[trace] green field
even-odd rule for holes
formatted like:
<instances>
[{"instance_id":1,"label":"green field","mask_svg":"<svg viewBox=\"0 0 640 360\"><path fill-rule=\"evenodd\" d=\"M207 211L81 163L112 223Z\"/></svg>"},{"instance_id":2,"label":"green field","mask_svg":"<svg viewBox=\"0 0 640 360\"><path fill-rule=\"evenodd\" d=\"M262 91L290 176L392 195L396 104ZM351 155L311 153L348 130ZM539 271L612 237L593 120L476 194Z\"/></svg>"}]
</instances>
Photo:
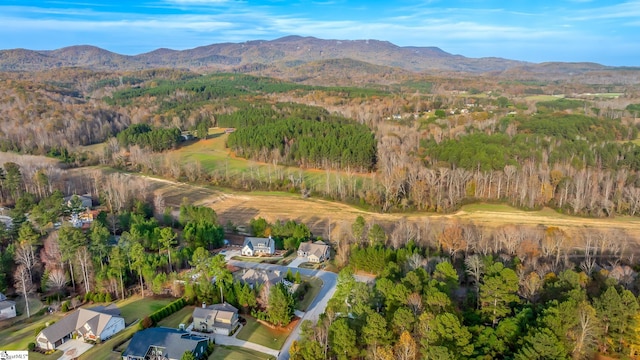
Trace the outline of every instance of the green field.
<instances>
[{"instance_id":1,"label":"green field","mask_svg":"<svg viewBox=\"0 0 640 360\"><path fill-rule=\"evenodd\" d=\"M281 331L272 329L259 323L253 317L243 316L248 321L237 335L238 339L255 343L276 350L280 350L284 344L290 332L288 331Z\"/></svg>"},{"instance_id":2,"label":"green field","mask_svg":"<svg viewBox=\"0 0 640 360\"><path fill-rule=\"evenodd\" d=\"M180 324L185 324L185 327L189 325L194 310L194 306L187 306L173 314L158 322L157 326L173 328L178 328Z\"/></svg>"},{"instance_id":3,"label":"green field","mask_svg":"<svg viewBox=\"0 0 640 360\"><path fill-rule=\"evenodd\" d=\"M226 177L234 177L241 174L254 177L265 183L275 182L279 179L297 178L301 177L308 189L315 189L327 186L327 175L331 183L335 182L338 176L344 181L351 181L361 182L369 178L368 174L359 174L353 173L350 180L345 172L330 170L304 169L263 163L236 157L226 148L226 141L229 135L224 133L224 129L214 128L210 130L210 138L206 140L195 141L176 150L168 152L167 156L182 164L187 164L195 162L199 163L203 171L208 173L215 172ZM294 196L300 196L297 192Z\"/></svg>"},{"instance_id":4,"label":"green field","mask_svg":"<svg viewBox=\"0 0 640 360\"><path fill-rule=\"evenodd\" d=\"M304 297L302 301L298 302L295 308L301 311L306 311L309 306L311 305L312 301L316 298L320 291L322 287L323 283L319 278L315 277L309 278L303 277L303 280L309 283L311 288L306 292Z\"/></svg>"},{"instance_id":5,"label":"green field","mask_svg":"<svg viewBox=\"0 0 640 360\"><path fill-rule=\"evenodd\" d=\"M535 101L535 102L544 101L552 101L564 98L565 95L531 95L533 96L529 96L525 97L526 100Z\"/></svg>"},{"instance_id":6,"label":"green field","mask_svg":"<svg viewBox=\"0 0 640 360\"><path fill-rule=\"evenodd\" d=\"M137 295L116 303L121 312L121 316L125 319L125 323L129 324L138 319L141 319L168 304L175 299L166 299L142 298Z\"/></svg>"},{"instance_id":7,"label":"green field","mask_svg":"<svg viewBox=\"0 0 640 360\"><path fill-rule=\"evenodd\" d=\"M209 360L275 360L275 357L265 354L249 349L239 347L231 346L216 345L213 353L209 356Z\"/></svg>"}]
</instances>

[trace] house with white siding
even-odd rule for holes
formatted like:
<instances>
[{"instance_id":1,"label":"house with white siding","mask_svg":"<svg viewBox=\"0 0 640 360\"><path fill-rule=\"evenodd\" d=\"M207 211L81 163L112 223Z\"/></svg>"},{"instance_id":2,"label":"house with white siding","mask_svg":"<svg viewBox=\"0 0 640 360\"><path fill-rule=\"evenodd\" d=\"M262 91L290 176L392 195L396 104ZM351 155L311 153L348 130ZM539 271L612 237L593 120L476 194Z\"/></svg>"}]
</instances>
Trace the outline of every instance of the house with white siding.
<instances>
[{"instance_id":1,"label":"house with white siding","mask_svg":"<svg viewBox=\"0 0 640 360\"><path fill-rule=\"evenodd\" d=\"M86 341L103 341L111 337L125 328L124 318L120 317L120 311L114 304L107 306L99 306L92 309L81 308L66 316L57 322L43 329L36 337L36 344L40 349L52 350L69 340L75 338L80 338Z\"/></svg>"}]
</instances>

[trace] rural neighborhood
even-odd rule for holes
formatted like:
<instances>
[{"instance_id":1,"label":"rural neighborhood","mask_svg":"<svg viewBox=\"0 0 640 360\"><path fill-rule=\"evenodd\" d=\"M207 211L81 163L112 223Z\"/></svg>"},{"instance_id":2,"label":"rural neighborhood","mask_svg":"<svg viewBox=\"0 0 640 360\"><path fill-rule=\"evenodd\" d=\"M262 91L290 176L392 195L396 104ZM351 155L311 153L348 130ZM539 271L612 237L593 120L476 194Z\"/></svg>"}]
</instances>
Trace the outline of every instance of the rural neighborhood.
<instances>
[{"instance_id":1,"label":"rural neighborhood","mask_svg":"<svg viewBox=\"0 0 640 360\"><path fill-rule=\"evenodd\" d=\"M617 50L609 45L636 26L639 4L621 0L615 5L589 1L550 3L530 18L517 1L489 9L472 2L444 9L444 1L415 4L328 2L274 2L245 11L253 2L214 0L171 0L153 4L40 1L28 6L0 4L1 33L0 40L0 354L38 360L583 360L640 359L640 68L581 61L559 62L549 56L584 45L569 37L580 23L606 22L606 32L592 33L587 42L604 55ZM329 32L348 25L353 33L362 31L345 19L354 14L388 16L390 24L367 23L364 29L378 35L401 31L407 42L424 35L449 44L469 32L474 40L457 49L482 46L482 57L465 57L434 46L401 46L385 40L335 40L270 32L277 26ZM67 35L114 31L125 26L128 31L106 43L126 47L143 25L147 34L166 34L167 47L142 49L136 56L85 44L48 49ZM238 28L223 42L189 48L185 39L173 35L186 26L190 37L270 20L258 33L270 39L235 42L248 29ZM2 44L44 29L47 49L2 48ZM275 9L328 14L335 18L320 23L291 16L272 22L267 14ZM491 51L518 51L546 62L494 57ZM551 34L562 42L555 50L533 54ZM495 27L476 23L485 15L511 24ZM153 12L133 22L120 9ZM551 19L548 29L532 34L526 28ZM432 7L454 18L449 24L432 14ZM629 37L624 54L640 49ZM406 24L418 18L421 25L409 31ZM25 11L30 15L20 21L9 21ZM570 17L551 17L549 8ZM232 15L215 12L233 6Z\"/></svg>"}]
</instances>

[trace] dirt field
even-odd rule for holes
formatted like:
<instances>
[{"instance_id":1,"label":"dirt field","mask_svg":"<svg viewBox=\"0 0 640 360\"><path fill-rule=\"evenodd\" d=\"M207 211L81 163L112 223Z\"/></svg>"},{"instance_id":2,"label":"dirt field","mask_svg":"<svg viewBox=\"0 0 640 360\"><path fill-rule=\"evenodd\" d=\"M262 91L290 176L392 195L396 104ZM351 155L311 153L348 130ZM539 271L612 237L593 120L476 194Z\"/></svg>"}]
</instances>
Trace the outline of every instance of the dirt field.
<instances>
[{"instance_id":1,"label":"dirt field","mask_svg":"<svg viewBox=\"0 0 640 360\"><path fill-rule=\"evenodd\" d=\"M383 224L392 224L404 218L411 222L459 220L463 222L471 221L478 225L493 227L508 224L535 226L555 226L571 231L589 228L610 229L621 229L633 238L640 239L640 218L622 217L606 219L599 219L575 217L560 214L551 209L545 209L538 211L523 211L504 205L479 204L466 206L461 210L453 214L412 213L408 214L384 214L368 212L340 203L311 198L305 199L296 194L255 192L251 193L219 191L204 187L158 179L146 178L154 183L153 188L164 194L167 205L177 209L184 198L198 205L209 206L215 210L222 224L230 221L237 225L247 225L252 218L261 217L272 223L278 220L293 220L307 224L315 235L326 236L331 225L332 230L341 223L351 224L360 214L369 222L375 222Z\"/></svg>"}]
</instances>

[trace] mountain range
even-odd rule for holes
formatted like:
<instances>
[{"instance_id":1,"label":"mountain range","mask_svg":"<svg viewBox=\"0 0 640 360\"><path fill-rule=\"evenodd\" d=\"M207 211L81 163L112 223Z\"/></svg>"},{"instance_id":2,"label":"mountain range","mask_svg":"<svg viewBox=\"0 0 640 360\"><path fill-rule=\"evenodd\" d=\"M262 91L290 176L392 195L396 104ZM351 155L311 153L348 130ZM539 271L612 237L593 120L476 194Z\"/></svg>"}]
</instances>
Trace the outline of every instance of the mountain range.
<instances>
[{"instance_id":1,"label":"mountain range","mask_svg":"<svg viewBox=\"0 0 640 360\"><path fill-rule=\"evenodd\" d=\"M448 53L436 47L401 47L385 41L371 40L328 40L311 37L290 36L269 41L259 40L236 43L220 43L180 51L162 48L150 52L132 56L119 54L93 46L83 45L43 51L20 49L0 50L0 71L39 71L64 67L81 67L96 70L134 70L169 67L196 70L215 70L252 71L267 67L286 69L299 67L309 63L349 59L356 63L360 62L412 72L428 72L501 73L508 71L522 71L530 73L558 74L596 72L614 68L592 63L548 63L538 64L493 57L485 58L472 58Z\"/></svg>"}]
</instances>

